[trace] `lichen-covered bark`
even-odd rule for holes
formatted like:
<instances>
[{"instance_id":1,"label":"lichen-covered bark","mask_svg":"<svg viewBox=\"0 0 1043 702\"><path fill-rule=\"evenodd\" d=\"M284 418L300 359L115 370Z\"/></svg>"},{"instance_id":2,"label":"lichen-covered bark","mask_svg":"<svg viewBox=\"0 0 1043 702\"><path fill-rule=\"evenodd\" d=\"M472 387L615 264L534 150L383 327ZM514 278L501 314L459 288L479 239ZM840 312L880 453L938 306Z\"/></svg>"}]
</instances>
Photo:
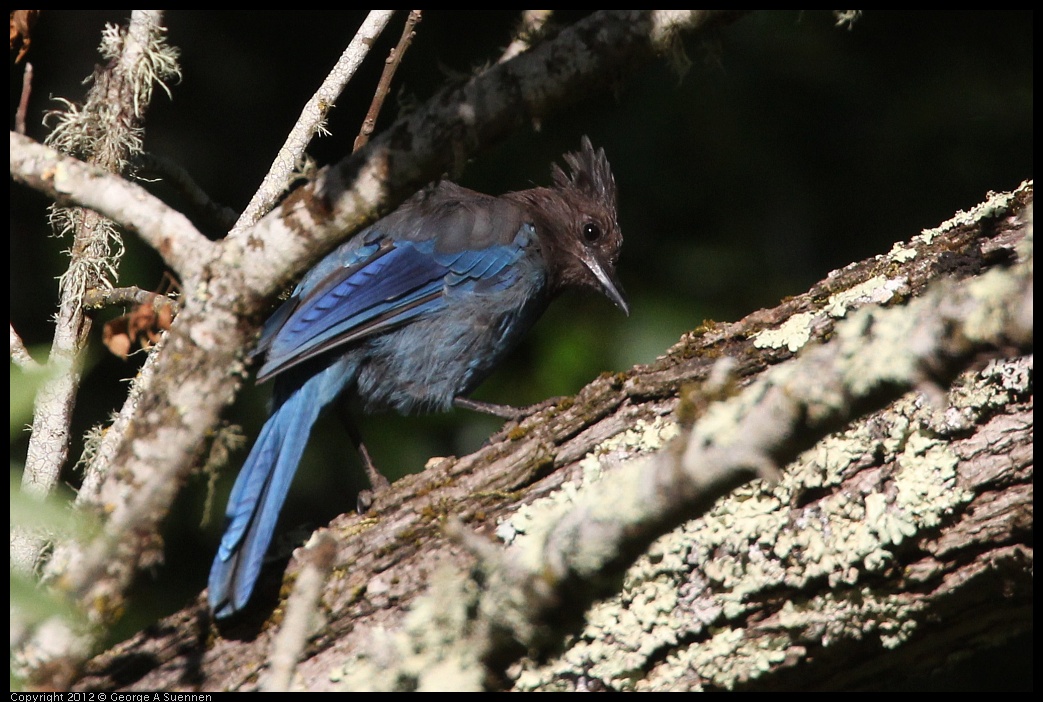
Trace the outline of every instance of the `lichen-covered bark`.
<instances>
[{"instance_id":1,"label":"lichen-covered bark","mask_svg":"<svg viewBox=\"0 0 1043 702\"><path fill-rule=\"evenodd\" d=\"M568 639L559 655L543 662L521 661L501 683L519 689L847 689L885 685L887 670L930 670L950 656L1032 630L1032 355L1013 349L975 364L946 387L937 387L925 372L923 387L823 438L784 469L777 483L754 481L717 503L709 513L661 537L626 573L615 596L590 608L581 633ZM734 323L709 324L687 335L654 364L599 378L577 394L506 427L470 457L432 459L424 472L398 481L365 516L343 515L328 527L338 543L337 564L324 593L321 623L294 680L302 688L448 686L471 684L432 671L374 665L386 642L418 624L433 601L421 599L433 581L443 583L473 566L474 556L444 528L452 518L495 543L524 540L543 503L569 501L580 485L602 485L610 491L615 464L661 448L690 418L703 412L697 387L722 355L736 360L735 382L742 387L770 367L786 363L809 342L829 340L848 310L868 303L901 306L939 278L969 279L1016 260L1015 245L1031 226L1032 185L893 248L890 252L836 271L805 294ZM94 660L78 689L253 689L264 667L270 640L281 614L280 584L292 585L300 566L292 558L283 575L276 567L265 572L252 620L218 632L202 600ZM429 616L452 617L452 603L467 602L469 585L456 582L457 596Z\"/></svg>"}]
</instances>

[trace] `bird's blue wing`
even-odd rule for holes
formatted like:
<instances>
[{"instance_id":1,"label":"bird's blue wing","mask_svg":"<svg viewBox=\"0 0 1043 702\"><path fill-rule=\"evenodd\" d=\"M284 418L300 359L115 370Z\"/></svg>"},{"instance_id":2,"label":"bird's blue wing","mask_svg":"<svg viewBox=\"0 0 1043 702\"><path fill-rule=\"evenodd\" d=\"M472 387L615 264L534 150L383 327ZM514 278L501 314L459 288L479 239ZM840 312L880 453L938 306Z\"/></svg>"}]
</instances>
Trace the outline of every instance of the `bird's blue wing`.
<instances>
[{"instance_id":1,"label":"bird's blue wing","mask_svg":"<svg viewBox=\"0 0 1043 702\"><path fill-rule=\"evenodd\" d=\"M419 241L383 239L374 228L362 235L362 243L353 242L332 253L303 280L291 298L271 318L265 328L259 347L268 356L258 375L259 382L329 350L387 330L442 309L455 289L462 291L474 285L501 287L509 284L515 275L512 265L523 255L525 248L535 236L531 225L523 225L510 243L456 251L440 251L434 239Z\"/></svg>"}]
</instances>

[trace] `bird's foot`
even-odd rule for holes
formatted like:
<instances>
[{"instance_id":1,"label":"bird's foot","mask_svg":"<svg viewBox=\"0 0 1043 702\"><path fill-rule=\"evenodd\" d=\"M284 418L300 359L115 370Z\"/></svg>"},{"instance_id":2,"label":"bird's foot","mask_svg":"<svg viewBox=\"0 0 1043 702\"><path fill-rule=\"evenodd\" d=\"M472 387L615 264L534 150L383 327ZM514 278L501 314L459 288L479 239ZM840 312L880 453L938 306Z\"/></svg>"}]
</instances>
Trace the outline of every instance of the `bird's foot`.
<instances>
[{"instance_id":1,"label":"bird's foot","mask_svg":"<svg viewBox=\"0 0 1043 702\"><path fill-rule=\"evenodd\" d=\"M357 510L358 514L364 514L370 510L378 494L390 488L390 483L386 477L382 475L376 467L365 445L359 441L357 445L358 451L371 488L360 490L357 497Z\"/></svg>"}]
</instances>

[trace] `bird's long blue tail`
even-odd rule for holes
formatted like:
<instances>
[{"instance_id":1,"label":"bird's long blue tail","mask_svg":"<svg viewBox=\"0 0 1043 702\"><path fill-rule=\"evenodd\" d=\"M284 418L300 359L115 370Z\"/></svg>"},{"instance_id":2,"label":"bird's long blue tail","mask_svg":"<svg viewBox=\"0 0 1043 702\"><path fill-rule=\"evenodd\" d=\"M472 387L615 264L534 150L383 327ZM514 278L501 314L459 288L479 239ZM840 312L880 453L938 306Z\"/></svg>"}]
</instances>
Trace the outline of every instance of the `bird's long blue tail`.
<instances>
[{"instance_id":1,"label":"bird's long blue tail","mask_svg":"<svg viewBox=\"0 0 1043 702\"><path fill-rule=\"evenodd\" d=\"M312 427L324 408L333 401L354 375L354 369L346 369L342 361L333 364L281 398L277 385L276 407L264 426L238 476L229 498L226 514L226 529L209 575L208 598L211 609L218 618L229 617L245 607L253 591L289 488L305 448Z\"/></svg>"}]
</instances>

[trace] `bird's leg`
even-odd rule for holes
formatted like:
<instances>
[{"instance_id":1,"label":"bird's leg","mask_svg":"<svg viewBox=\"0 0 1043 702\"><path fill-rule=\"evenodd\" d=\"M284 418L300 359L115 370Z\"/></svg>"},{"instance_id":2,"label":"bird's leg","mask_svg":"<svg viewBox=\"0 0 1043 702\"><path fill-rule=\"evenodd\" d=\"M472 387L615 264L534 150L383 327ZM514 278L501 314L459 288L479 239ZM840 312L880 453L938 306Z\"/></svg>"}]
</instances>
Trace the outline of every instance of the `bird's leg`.
<instances>
[{"instance_id":1,"label":"bird's leg","mask_svg":"<svg viewBox=\"0 0 1043 702\"><path fill-rule=\"evenodd\" d=\"M344 424L349 436L359 455L372 489L361 489L357 498L357 510L359 514L364 514L372 506L375 496L390 486L388 479L380 473L372 459L368 450L362 440L360 432L348 413L345 411L341 413L341 419Z\"/></svg>"},{"instance_id":2,"label":"bird's leg","mask_svg":"<svg viewBox=\"0 0 1043 702\"><path fill-rule=\"evenodd\" d=\"M524 407L518 407L475 400L463 397L456 397L453 402L456 407L491 415L507 420L517 420L557 403L558 398L552 398L536 404Z\"/></svg>"},{"instance_id":3,"label":"bird's leg","mask_svg":"<svg viewBox=\"0 0 1043 702\"><path fill-rule=\"evenodd\" d=\"M384 490L390 486L388 479L379 472L374 463L367 448L366 448L357 429L352 424L349 430L349 434L359 454L371 486L373 490L378 492Z\"/></svg>"}]
</instances>

